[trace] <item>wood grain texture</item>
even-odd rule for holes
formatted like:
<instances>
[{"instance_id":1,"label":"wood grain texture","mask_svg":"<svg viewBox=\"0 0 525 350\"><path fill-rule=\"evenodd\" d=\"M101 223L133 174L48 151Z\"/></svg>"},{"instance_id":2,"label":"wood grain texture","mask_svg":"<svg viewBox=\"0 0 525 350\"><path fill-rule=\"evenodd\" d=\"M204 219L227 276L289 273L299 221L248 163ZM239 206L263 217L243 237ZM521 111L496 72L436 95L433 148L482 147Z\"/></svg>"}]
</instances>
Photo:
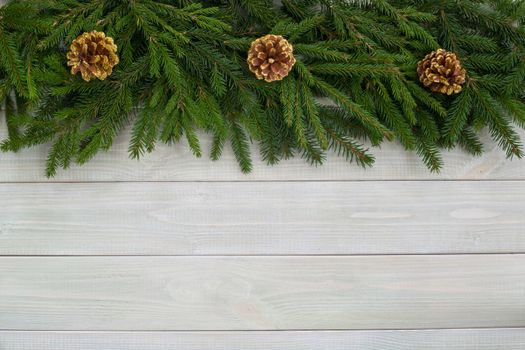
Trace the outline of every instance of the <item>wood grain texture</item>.
<instances>
[{"instance_id":1,"label":"wood grain texture","mask_svg":"<svg viewBox=\"0 0 525 350\"><path fill-rule=\"evenodd\" d=\"M0 202L0 255L177 255L362 254L393 254L525 252L525 182L504 181L500 182L343 182L197 183L4 184L0 185L0 198L7 199Z\"/></svg>"},{"instance_id":2,"label":"wood grain texture","mask_svg":"<svg viewBox=\"0 0 525 350\"><path fill-rule=\"evenodd\" d=\"M253 145L254 172L242 175L228 146L219 162L207 160L211 139L201 135L205 157L196 160L185 143L170 147L160 144L155 152L138 161L128 159L129 130L118 137L113 148L82 167L75 166L51 179L44 178L44 167L48 145L0 155L0 254L15 256L0 258L0 350L349 350L525 350L525 328L449 329L456 327L525 327L525 254L525 191L525 182L500 180L525 180L525 161L509 161L487 134L482 137L487 153L476 159L459 150L444 153L445 166L441 174L430 174L414 153L409 154L397 143L385 144L382 149L371 149L377 160L373 168L364 170L330 154L324 167L312 167L297 158L273 167L266 166ZM0 140L7 135L0 111ZM477 182L447 182L442 180L493 180ZM440 254L444 255L373 255L366 254ZM56 255L101 255L89 257L72 257ZM388 180L440 180L392 182ZM118 257L110 255L147 255Z\"/></svg>"},{"instance_id":3,"label":"wood grain texture","mask_svg":"<svg viewBox=\"0 0 525 350\"><path fill-rule=\"evenodd\" d=\"M474 327L525 327L525 255L507 255L372 256L346 257L49 257L0 257L0 329L9 330L294 330L455 328Z\"/></svg>"},{"instance_id":4,"label":"wood grain texture","mask_svg":"<svg viewBox=\"0 0 525 350\"><path fill-rule=\"evenodd\" d=\"M482 157L472 157L460 149L444 154L445 167L440 174L431 174L415 153L408 153L397 143L384 144L381 149L371 150L377 160L373 168L363 169L332 154L323 166L313 167L300 158L284 161L280 165L269 167L260 158L258 148L253 146L254 168L251 174L242 174L230 148L226 147L222 159L216 162L209 161L208 152L211 146L211 137L201 134L202 146L205 155L200 159L196 159L184 142L171 147L160 144L154 152L145 156L139 161L128 159L129 130L116 139L113 148L108 153L101 153L83 167L74 166L66 171L59 171L56 177L50 180L43 175L49 146L41 146L21 151L17 154L9 153L0 154L0 182L69 181L87 182L92 181L224 181L319 180L360 180L407 179L411 180L426 179L525 179L525 161L506 159L504 154L486 134L482 137L487 153ZM6 136L5 126L0 116L0 140ZM525 131L520 130L519 134L525 139Z\"/></svg>"},{"instance_id":5,"label":"wood grain texture","mask_svg":"<svg viewBox=\"0 0 525 350\"><path fill-rule=\"evenodd\" d=\"M467 329L465 330L414 330L392 331L340 331L258 332L111 332L0 332L0 349L5 350L93 350L97 349L126 350L284 350L347 350L351 349L372 350L523 350L525 346L525 329Z\"/></svg>"}]
</instances>

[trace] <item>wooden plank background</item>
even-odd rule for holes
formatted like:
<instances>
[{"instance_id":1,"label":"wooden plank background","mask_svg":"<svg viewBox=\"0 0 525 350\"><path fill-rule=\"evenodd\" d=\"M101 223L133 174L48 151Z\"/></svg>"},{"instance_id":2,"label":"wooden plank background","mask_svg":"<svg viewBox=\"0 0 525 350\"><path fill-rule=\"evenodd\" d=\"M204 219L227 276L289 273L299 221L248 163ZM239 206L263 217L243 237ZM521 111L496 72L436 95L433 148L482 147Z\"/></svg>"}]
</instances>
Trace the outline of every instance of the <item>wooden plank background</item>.
<instances>
[{"instance_id":1,"label":"wooden plank background","mask_svg":"<svg viewBox=\"0 0 525 350\"><path fill-rule=\"evenodd\" d=\"M0 203L0 254L7 255L286 255L372 254L525 253L523 230L525 226L525 181L472 181L468 182L434 181L427 182L415 181L373 182L244 182L81 183L0 184L0 198L10 198Z\"/></svg>"},{"instance_id":2,"label":"wooden plank background","mask_svg":"<svg viewBox=\"0 0 525 350\"><path fill-rule=\"evenodd\" d=\"M256 257L20 257L4 258L0 265L0 329L33 330L239 330L408 329L485 327L517 327L525 324L525 254L495 255L472 255L366 256L292 257L288 256Z\"/></svg>"},{"instance_id":3,"label":"wooden plank background","mask_svg":"<svg viewBox=\"0 0 525 350\"><path fill-rule=\"evenodd\" d=\"M194 158L183 144L173 147L162 146L139 162L127 159L127 134L123 134L110 152L101 154L85 167L75 167L49 180L42 175L47 149L46 145L14 154L0 154L0 350L85 350L89 349L142 350L245 350L382 349L523 350L525 344L525 161L511 161L485 136L487 154L475 159L456 149L445 154L445 168L441 174L430 174L414 154L406 154L396 143L375 151L377 166L367 171L331 156L326 166L314 168L297 159L269 168L256 156L253 174L241 175L230 149L219 162Z\"/></svg>"},{"instance_id":4,"label":"wooden plank background","mask_svg":"<svg viewBox=\"0 0 525 350\"><path fill-rule=\"evenodd\" d=\"M130 135L128 128L116 140L110 151L101 153L93 160L81 167L73 166L68 171L60 171L53 180L55 182L178 181L298 181L423 180L525 180L525 161L507 159L504 152L492 141L486 132L482 134L486 153L481 157L472 157L461 150L445 151L443 155L445 166L440 173L430 173L415 152L408 153L398 143L385 143L382 147L369 149L376 159L374 167L365 169L350 163L334 154L330 154L325 164L317 167L311 166L299 157L284 161L276 166L268 166L261 160L257 145L252 145L254 168L250 174L244 174L240 171L232 151L227 144L222 159L214 162L208 158L212 140L204 134L200 135L204 157L196 159L184 141L174 146L158 145L154 153L147 154L139 161L128 158L128 147ZM14 153L0 154L2 161L0 176L0 182L34 182L49 181L44 175L43 169L49 148L44 146ZM6 138L6 130L4 126L0 130L0 139ZM525 131L517 130L519 135L525 140Z\"/></svg>"},{"instance_id":5,"label":"wooden plank background","mask_svg":"<svg viewBox=\"0 0 525 350\"><path fill-rule=\"evenodd\" d=\"M1 349L24 350L97 350L101 349L122 350L158 350L173 349L196 350L283 350L347 350L351 349L380 350L495 350L523 350L525 346L525 333L520 329L463 329L459 330L347 331L303 331L259 332L255 331L211 332L50 332L0 332L0 343L5 346Z\"/></svg>"}]
</instances>

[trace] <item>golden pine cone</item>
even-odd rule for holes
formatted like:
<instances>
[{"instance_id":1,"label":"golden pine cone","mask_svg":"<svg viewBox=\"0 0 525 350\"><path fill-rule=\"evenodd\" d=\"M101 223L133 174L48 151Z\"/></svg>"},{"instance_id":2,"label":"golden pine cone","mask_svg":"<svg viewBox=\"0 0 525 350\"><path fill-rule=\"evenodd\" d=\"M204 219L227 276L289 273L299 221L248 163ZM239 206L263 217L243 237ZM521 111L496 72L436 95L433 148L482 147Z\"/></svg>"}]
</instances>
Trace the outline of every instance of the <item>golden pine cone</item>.
<instances>
[{"instance_id":1,"label":"golden pine cone","mask_svg":"<svg viewBox=\"0 0 525 350\"><path fill-rule=\"evenodd\" d=\"M418 63L417 70L421 82L432 91L450 95L454 93L458 93L462 90L462 86L465 82L466 78L466 71L462 67L460 61L454 53L442 49L438 49L425 56L425 58Z\"/></svg>"},{"instance_id":2,"label":"golden pine cone","mask_svg":"<svg viewBox=\"0 0 525 350\"><path fill-rule=\"evenodd\" d=\"M247 60L250 71L254 73L258 79L268 82L278 81L287 76L296 62L293 52L293 47L283 36L270 34L253 41L249 50Z\"/></svg>"},{"instance_id":3,"label":"golden pine cone","mask_svg":"<svg viewBox=\"0 0 525 350\"><path fill-rule=\"evenodd\" d=\"M119 59L116 53L117 47L111 37L106 37L105 33L96 31L92 31L83 33L75 39L71 45L67 54L67 65L71 67L71 74L81 73L82 77L85 81L89 81L93 78L97 78L103 80L112 74L113 67L119 63Z\"/></svg>"}]
</instances>

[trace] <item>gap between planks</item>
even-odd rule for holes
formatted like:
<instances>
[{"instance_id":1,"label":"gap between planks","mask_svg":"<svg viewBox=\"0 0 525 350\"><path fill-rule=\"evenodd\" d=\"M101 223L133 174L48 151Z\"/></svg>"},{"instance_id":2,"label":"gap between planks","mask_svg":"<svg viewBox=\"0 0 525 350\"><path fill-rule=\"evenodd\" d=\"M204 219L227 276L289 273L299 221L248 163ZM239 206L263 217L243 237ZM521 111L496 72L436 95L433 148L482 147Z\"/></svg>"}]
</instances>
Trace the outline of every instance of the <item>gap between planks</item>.
<instances>
[{"instance_id":1,"label":"gap between planks","mask_svg":"<svg viewBox=\"0 0 525 350\"><path fill-rule=\"evenodd\" d=\"M449 179L445 178L441 179L356 179L347 179L329 180L331 179L295 180L291 179L287 180L282 180L278 179L272 180L113 180L91 181L68 181L64 180L58 181L51 179L47 181L0 181L0 185L19 184L108 184L150 184L154 183L165 184L175 184L179 183L184 184L193 183L197 184L206 183L215 183L219 184L224 183L228 184L245 183L307 183L395 183L430 183L434 182L469 183L500 182L504 183L509 182L525 182L525 174L524 178L512 179Z\"/></svg>"},{"instance_id":2,"label":"gap between planks","mask_svg":"<svg viewBox=\"0 0 525 350\"><path fill-rule=\"evenodd\" d=\"M365 329L259 329L255 330L249 329L221 330L223 329L211 330L171 330L167 329L151 330L124 330L112 329L96 330L70 329L66 330L54 329L8 329L4 328L0 329L0 335L3 333L18 333L22 334L27 333L41 334L48 333L73 334L103 334L107 333L124 334L132 334L136 333L149 334L165 333L182 334L216 334L245 333L254 334L277 333L303 334L320 333L332 333L336 334L349 333L363 333L400 332L417 332L462 331L499 331L504 330L523 331L525 337L525 326L518 326L470 327L443 327L421 328L387 328Z\"/></svg>"},{"instance_id":3,"label":"gap between planks","mask_svg":"<svg viewBox=\"0 0 525 350\"><path fill-rule=\"evenodd\" d=\"M525 255L525 251L521 252L491 252L485 253L481 252L467 253L396 253L382 254L378 253L364 254L335 254L331 253L321 254L241 254L179 254L118 254L98 254L46 255L30 254L20 255L10 254L0 255L0 258L133 258L131 257L142 258L154 257L161 258L187 258L191 257L200 258L233 258L238 257L242 258L289 257L321 257L377 257L390 256L394 257L443 256L458 256L497 255Z\"/></svg>"}]
</instances>

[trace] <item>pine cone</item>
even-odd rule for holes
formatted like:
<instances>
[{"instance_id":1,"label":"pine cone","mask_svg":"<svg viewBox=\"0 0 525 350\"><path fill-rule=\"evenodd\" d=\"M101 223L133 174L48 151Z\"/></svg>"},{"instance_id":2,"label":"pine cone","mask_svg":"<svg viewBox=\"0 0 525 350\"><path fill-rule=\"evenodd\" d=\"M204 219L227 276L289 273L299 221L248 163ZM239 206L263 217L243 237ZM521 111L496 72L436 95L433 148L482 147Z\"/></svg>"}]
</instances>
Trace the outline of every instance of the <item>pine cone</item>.
<instances>
[{"instance_id":1,"label":"pine cone","mask_svg":"<svg viewBox=\"0 0 525 350\"><path fill-rule=\"evenodd\" d=\"M81 73L82 77L85 81L89 81L93 78L97 78L103 80L112 74L113 67L119 63L119 59L116 53L117 47L111 37L106 37L105 33L96 31L83 33L75 39L71 45L67 54L68 61L67 65L71 67L71 74Z\"/></svg>"},{"instance_id":2,"label":"pine cone","mask_svg":"<svg viewBox=\"0 0 525 350\"><path fill-rule=\"evenodd\" d=\"M466 76L466 71L462 67L460 61L454 53L441 49L439 49L429 54L422 60L418 63L417 70L421 82L432 91L450 95L454 93L458 93L462 90L462 86L465 82Z\"/></svg>"},{"instance_id":3,"label":"pine cone","mask_svg":"<svg viewBox=\"0 0 525 350\"><path fill-rule=\"evenodd\" d=\"M252 42L247 61L249 66L250 71L254 73L258 79L263 79L267 82L279 81L287 76L296 62L293 53L293 47L283 36L270 34L263 37L259 38Z\"/></svg>"}]
</instances>

